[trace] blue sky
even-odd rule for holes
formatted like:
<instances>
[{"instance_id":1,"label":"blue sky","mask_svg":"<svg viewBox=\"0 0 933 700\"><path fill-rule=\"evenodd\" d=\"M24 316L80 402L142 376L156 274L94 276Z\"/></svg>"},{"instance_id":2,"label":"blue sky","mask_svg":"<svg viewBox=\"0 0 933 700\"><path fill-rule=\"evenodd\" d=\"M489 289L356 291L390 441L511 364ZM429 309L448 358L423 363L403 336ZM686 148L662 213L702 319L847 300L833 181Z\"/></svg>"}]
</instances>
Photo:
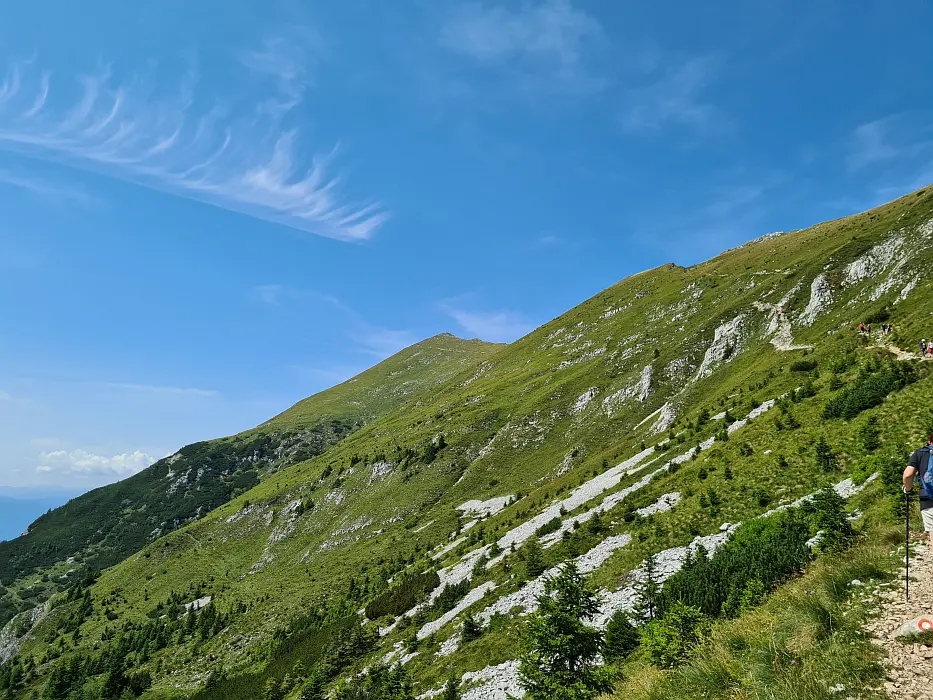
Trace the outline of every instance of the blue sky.
<instances>
[{"instance_id":1,"label":"blue sky","mask_svg":"<svg viewBox=\"0 0 933 700\"><path fill-rule=\"evenodd\" d=\"M634 3L573 0L480 1L442 0L279 2L53 2L40 0L6 8L0 41L0 486L76 491L126 476L189 442L239 431L419 340L442 331L499 341L511 341L627 275L669 261L689 265L765 232L793 229L867 208L933 181L932 5L919 2Z\"/></svg>"}]
</instances>

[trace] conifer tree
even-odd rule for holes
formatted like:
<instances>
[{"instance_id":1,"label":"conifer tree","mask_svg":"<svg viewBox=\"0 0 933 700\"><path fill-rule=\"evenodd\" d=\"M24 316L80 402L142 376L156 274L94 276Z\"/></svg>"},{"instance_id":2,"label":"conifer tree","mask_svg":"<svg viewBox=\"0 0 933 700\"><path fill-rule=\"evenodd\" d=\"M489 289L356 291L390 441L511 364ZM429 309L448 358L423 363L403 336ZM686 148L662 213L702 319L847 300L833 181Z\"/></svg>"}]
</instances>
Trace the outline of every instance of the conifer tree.
<instances>
[{"instance_id":1,"label":"conifer tree","mask_svg":"<svg viewBox=\"0 0 933 700\"><path fill-rule=\"evenodd\" d=\"M572 561L564 564L556 576L547 580L543 594L538 597L538 610L530 617L523 638L523 652L520 658L520 682L525 691L527 700L592 700L613 688L614 672L610 667L601 667L596 663L603 646L602 634L585 623L599 611L599 599Z\"/></svg>"}]
</instances>

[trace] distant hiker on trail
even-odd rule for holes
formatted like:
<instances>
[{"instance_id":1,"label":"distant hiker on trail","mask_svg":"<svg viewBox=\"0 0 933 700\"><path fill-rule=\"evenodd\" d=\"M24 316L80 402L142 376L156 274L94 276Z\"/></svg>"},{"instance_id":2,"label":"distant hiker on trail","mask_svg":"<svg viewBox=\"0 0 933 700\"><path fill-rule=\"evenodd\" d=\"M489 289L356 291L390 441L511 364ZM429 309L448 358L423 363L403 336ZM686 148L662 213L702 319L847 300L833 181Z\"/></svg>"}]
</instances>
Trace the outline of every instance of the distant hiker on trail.
<instances>
[{"instance_id":1,"label":"distant hiker on trail","mask_svg":"<svg viewBox=\"0 0 933 700\"><path fill-rule=\"evenodd\" d=\"M864 333L866 331L866 327L864 323L865 322L863 322L859 324L859 331Z\"/></svg>"},{"instance_id":2,"label":"distant hiker on trail","mask_svg":"<svg viewBox=\"0 0 933 700\"><path fill-rule=\"evenodd\" d=\"M931 434L927 445L913 452L903 473L903 489L905 494L909 493L913 487L915 478L919 476L920 488L920 498L919 503L924 530L929 533L931 544L933 544L933 472L930 468L931 454L933 454L933 434Z\"/></svg>"},{"instance_id":3,"label":"distant hiker on trail","mask_svg":"<svg viewBox=\"0 0 933 700\"><path fill-rule=\"evenodd\" d=\"M921 352L921 356L925 354L927 350L927 346L926 341L925 339L922 339L920 343Z\"/></svg>"}]
</instances>

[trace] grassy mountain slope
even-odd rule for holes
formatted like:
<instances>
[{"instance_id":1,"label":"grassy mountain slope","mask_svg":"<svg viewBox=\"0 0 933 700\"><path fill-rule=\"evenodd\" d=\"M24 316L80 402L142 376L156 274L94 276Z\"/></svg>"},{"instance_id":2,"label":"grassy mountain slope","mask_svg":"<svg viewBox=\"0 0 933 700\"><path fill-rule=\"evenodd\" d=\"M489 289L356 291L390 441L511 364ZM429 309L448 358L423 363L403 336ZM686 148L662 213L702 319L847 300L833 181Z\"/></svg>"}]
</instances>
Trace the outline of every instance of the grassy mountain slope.
<instances>
[{"instance_id":1,"label":"grassy mountain slope","mask_svg":"<svg viewBox=\"0 0 933 700\"><path fill-rule=\"evenodd\" d=\"M266 476L295 463L320 454L357 429L395 407L428 391L451 375L475 365L498 350L499 346L479 341L465 341L445 333L412 346L339 385L308 398L260 426L235 436L189 445L138 474L117 483L91 491L38 518L23 537L0 543L0 583L13 589L0 603L0 620L5 621L26 602L43 599L65 582L80 578L84 570L110 567L156 538L198 518L259 483Z\"/></svg>"},{"instance_id":2,"label":"grassy mountain slope","mask_svg":"<svg viewBox=\"0 0 933 700\"><path fill-rule=\"evenodd\" d=\"M0 636L21 645L20 658L32 659L21 687L37 691L64 661L118 644L123 657L152 676L147 698L183 697L210 683L198 698L256 698L267 679L283 677L297 660L307 667L325 657L330 679L356 671L379 658L404 659L424 691L437 688L452 669L473 684L513 675L517 639L542 569L579 556L606 597L606 615L628 603L631 572L659 551L673 567L695 537L714 546L731 532L723 523L740 523L842 479L871 456L855 438L867 416L878 418L885 443L893 448L916 440L931 421L927 401L933 382L923 363L897 360L882 342L908 349L928 335L933 283L925 272L933 262L933 189L928 188L864 214L753 242L689 269L668 265L628 278L414 400L377 418L320 456L287 467L204 517L143 547L88 587L86 596L18 620ZM195 616L181 617L177 604L207 597L224 618L199 636L171 625L195 625ZM891 318L894 334L869 339L852 328L867 319ZM468 612L487 627L479 639L464 642L460 625ZM157 624L168 625L159 642L136 645L131 639ZM826 407L832 401L858 413L852 420L829 418ZM834 459L820 461L814 451L821 438L833 448ZM102 672L81 678L90 694L102 688ZM883 384L879 406L863 398ZM545 549L533 552L536 530Z\"/></svg>"}]
</instances>

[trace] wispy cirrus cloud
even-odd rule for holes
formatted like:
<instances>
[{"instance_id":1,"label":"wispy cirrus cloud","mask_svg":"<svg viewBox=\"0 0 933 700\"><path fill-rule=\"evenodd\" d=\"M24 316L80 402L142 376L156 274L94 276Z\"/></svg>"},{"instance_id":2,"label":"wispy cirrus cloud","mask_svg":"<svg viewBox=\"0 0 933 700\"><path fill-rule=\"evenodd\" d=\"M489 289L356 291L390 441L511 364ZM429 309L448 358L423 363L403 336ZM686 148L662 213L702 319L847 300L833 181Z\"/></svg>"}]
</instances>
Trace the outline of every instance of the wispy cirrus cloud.
<instances>
[{"instance_id":1,"label":"wispy cirrus cloud","mask_svg":"<svg viewBox=\"0 0 933 700\"><path fill-rule=\"evenodd\" d=\"M334 296L311 290L299 288L284 284L264 284L253 287L252 293L255 298L262 303L269 306L281 306L291 302L314 301L323 302L339 310L356 317L355 313L345 304Z\"/></svg>"},{"instance_id":2,"label":"wispy cirrus cloud","mask_svg":"<svg viewBox=\"0 0 933 700\"><path fill-rule=\"evenodd\" d=\"M219 392L215 390L192 387L159 385L119 382L105 382L100 385L106 388L143 394L167 396L212 397L220 397Z\"/></svg>"},{"instance_id":3,"label":"wispy cirrus cloud","mask_svg":"<svg viewBox=\"0 0 933 700\"><path fill-rule=\"evenodd\" d=\"M69 78L54 83L52 73L37 74L28 63L13 64L0 87L0 147L56 161L313 234L348 241L368 240L389 216L379 203L356 204L343 196L341 177L331 174L336 154L336 147L316 156L304 156L301 129L286 124L285 117L303 98L306 81L300 51L287 51L289 38L269 39L261 50L243 55L240 62L271 86L257 115L255 91L244 97L207 95L193 68L175 82L178 86L171 95L164 90L165 81L150 75L119 81L108 67L78 80L77 97L67 97ZM64 100L53 100L53 88L63 85Z\"/></svg>"},{"instance_id":4,"label":"wispy cirrus cloud","mask_svg":"<svg viewBox=\"0 0 933 700\"><path fill-rule=\"evenodd\" d=\"M336 310L348 323L347 336L363 354L383 359L413 344L420 339L407 329L395 329L372 324L364 316L335 296L308 289L303 289L284 284L266 284L253 287L251 292L260 303L272 307L287 307L309 302L321 303Z\"/></svg>"},{"instance_id":5,"label":"wispy cirrus cloud","mask_svg":"<svg viewBox=\"0 0 933 700\"><path fill-rule=\"evenodd\" d=\"M545 0L541 2L524 3L520 8L472 2L461 5L449 15L441 30L440 42L443 47L487 67L505 70L526 85L549 91L589 91L603 86L605 82L593 74L588 65L587 52L597 43L605 38L602 26L596 18L573 4L570 0Z\"/></svg>"},{"instance_id":6,"label":"wispy cirrus cloud","mask_svg":"<svg viewBox=\"0 0 933 700\"><path fill-rule=\"evenodd\" d=\"M61 204L74 204L86 208L91 208L100 204L100 200L93 196L81 187L69 184L64 184L31 175L0 169L0 185L5 185L23 190L41 199Z\"/></svg>"},{"instance_id":7,"label":"wispy cirrus cloud","mask_svg":"<svg viewBox=\"0 0 933 700\"><path fill-rule=\"evenodd\" d=\"M711 132L722 128L726 122L724 114L710 101L704 97L704 91L718 78L721 62L717 56L696 56L688 59L678 61L666 60L647 73L642 84L629 89L624 99L623 124L629 131L646 132L658 131L665 127L674 126L688 127L703 132Z\"/></svg>"},{"instance_id":8,"label":"wispy cirrus cloud","mask_svg":"<svg viewBox=\"0 0 933 700\"><path fill-rule=\"evenodd\" d=\"M858 125L852 132L848 155L846 161L851 170L890 164L895 161L908 162L927 154L933 149L933 114L927 113L904 113L892 115Z\"/></svg>"},{"instance_id":9,"label":"wispy cirrus cloud","mask_svg":"<svg viewBox=\"0 0 933 700\"><path fill-rule=\"evenodd\" d=\"M534 325L518 313L505 310L487 311L466 310L460 307L444 303L440 305L441 310L456 321L466 332L474 336L490 342L510 343L528 333L534 329Z\"/></svg>"},{"instance_id":10,"label":"wispy cirrus cloud","mask_svg":"<svg viewBox=\"0 0 933 700\"><path fill-rule=\"evenodd\" d=\"M363 352L379 359L384 359L418 342L419 338L409 331L382 327L365 324L364 326L353 334L354 339L358 342Z\"/></svg>"}]
</instances>

